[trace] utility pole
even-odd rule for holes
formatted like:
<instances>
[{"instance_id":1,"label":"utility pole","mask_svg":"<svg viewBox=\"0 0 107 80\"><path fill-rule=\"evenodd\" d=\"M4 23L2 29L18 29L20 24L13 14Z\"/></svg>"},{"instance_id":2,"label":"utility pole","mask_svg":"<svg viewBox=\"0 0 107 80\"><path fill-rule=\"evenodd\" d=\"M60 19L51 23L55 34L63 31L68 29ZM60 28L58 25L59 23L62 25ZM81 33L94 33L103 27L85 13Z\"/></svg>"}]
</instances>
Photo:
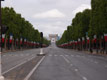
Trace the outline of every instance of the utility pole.
<instances>
[{"instance_id":1,"label":"utility pole","mask_svg":"<svg viewBox=\"0 0 107 80\"><path fill-rule=\"evenodd\" d=\"M4 0L0 0L0 80L4 80L4 77L2 75L2 70L1 59L2 47L2 23L1 16L2 18L1 7L1 1L5 1Z\"/></svg>"}]
</instances>

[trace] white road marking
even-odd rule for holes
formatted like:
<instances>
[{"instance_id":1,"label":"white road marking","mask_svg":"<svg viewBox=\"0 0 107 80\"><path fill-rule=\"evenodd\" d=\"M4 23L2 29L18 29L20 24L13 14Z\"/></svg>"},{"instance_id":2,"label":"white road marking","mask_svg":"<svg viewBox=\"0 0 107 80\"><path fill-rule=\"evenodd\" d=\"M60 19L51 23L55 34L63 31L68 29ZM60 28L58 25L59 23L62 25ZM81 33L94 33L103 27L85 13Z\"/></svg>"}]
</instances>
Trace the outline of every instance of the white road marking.
<instances>
[{"instance_id":1,"label":"white road marking","mask_svg":"<svg viewBox=\"0 0 107 80\"><path fill-rule=\"evenodd\" d=\"M79 69L75 69L76 73L78 70Z\"/></svg>"},{"instance_id":2,"label":"white road marking","mask_svg":"<svg viewBox=\"0 0 107 80\"><path fill-rule=\"evenodd\" d=\"M7 55L2 55L5 56Z\"/></svg>"},{"instance_id":3,"label":"white road marking","mask_svg":"<svg viewBox=\"0 0 107 80\"><path fill-rule=\"evenodd\" d=\"M62 56L64 55L59 55Z\"/></svg>"},{"instance_id":4,"label":"white road marking","mask_svg":"<svg viewBox=\"0 0 107 80\"><path fill-rule=\"evenodd\" d=\"M98 64L98 62L96 60L94 63Z\"/></svg>"},{"instance_id":5,"label":"white road marking","mask_svg":"<svg viewBox=\"0 0 107 80\"><path fill-rule=\"evenodd\" d=\"M58 55L53 55L56 56Z\"/></svg>"},{"instance_id":6,"label":"white road marking","mask_svg":"<svg viewBox=\"0 0 107 80\"><path fill-rule=\"evenodd\" d=\"M74 55L70 55L73 57L74 57Z\"/></svg>"},{"instance_id":7,"label":"white road marking","mask_svg":"<svg viewBox=\"0 0 107 80\"><path fill-rule=\"evenodd\" d=\"M53 55L48 55L51 56Z\"/></svg>"},{"instance_id":8,"label":"white road marking","mask_svg":"<svg viewBox=\"0 0 107 80\"><path fill-rule=\"evenodd\" d=\"M64 55L67 56L69 55Z\"/></svg>"},{"instance_id":9,"label":"white road marking","mask_svg":"<svg viewBox=\"0 0 107 80\"><path fill-rule=\"evenodd\" d=\"M63 56L62 56L67 63L70 63L70 61L66 58Z\"/></svg>"},{"instance_id":10,"label":"white road marking","mask_svg":"<svg viewBox=\"0 0 107 80\"><path fill-rule=\"evenodd\" d=\"M80 57L80 55L76 55L76 57Z\"/></svg>"},{"instance_id":11,"label":"white road marking","mask_svg":"<svg viewBox=\"0 0 107 80\"><path fill-rule=\"evenodd\" d=\"M84 79L82 80L89 80L85 77L81 77Z\"/></svg>"},{"instance_id":12,"label":"white road marking","mask_svg":"<svg viewBox=\"0 0 107 80\"><path fill-rule=\"evenodd\" d=\"M107 65L105 65L105 68L107 68Z\"/></svg>"},{"instance_id":13,"label":"white road marking","mask_svg":"<svg viewBox=\"0 0 107 80\"><path fill-rule=\"evenodd\" d=\"M31 71L24 79L24 80L28 80L31 76L41 63L44 59L45 57L46 56L42 57L42 58L38 63Z\"/></svg>"},{"instance_id":14,"label":"white road marking","mask_svg":"<svg viewBox=\"0 0 107 80\"><path fill-rule=\"evenodd\" d=\"M6 71L5 71L1 74L4 74L20 66L27 62L29 61L27 61L23 61L23 62L11 68ZM30 61L31 60L36 57L33 57L28 60Z\"/></svg>"},{"instance_id":15,"label":"white road marking","mask_svg":"<svg viewBox=\"0 0 107 80\"><path fill-rule=\"evenodd\" d=\"M21 56L24 56L22 53Z\"/></svg>"},{"instance_id":16,"label":"white road marking","mask_svg":"<svg viewBox=\"0 0 107 80\"><path fill-rule=\"evenodd\" d=\"M70 66L73 66L73 64L70 64Z\"/></svg>"}]
</instances>

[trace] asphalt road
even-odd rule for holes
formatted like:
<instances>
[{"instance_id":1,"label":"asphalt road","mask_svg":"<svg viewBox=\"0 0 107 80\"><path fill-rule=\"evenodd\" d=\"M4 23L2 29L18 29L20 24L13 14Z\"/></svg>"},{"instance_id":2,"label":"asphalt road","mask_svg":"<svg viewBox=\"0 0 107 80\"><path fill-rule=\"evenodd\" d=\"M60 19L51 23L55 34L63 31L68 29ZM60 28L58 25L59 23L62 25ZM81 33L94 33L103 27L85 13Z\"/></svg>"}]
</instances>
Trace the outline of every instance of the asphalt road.
<instances>
[{"instance_id":1,"label":"asphalt road","mask_svg":"<svg viewBox=\"0 0 107 80\"><path fill-rule=\"evenodd\" d=\"M103 56L93 55L87 54L84 52L80 52L66 49L62 49L58 48L53 44L49 47L48 48L48 53L43 61L35 71L32 76L31 76L29 80L107 80L107 57ZM45 52L45 49L44 50Z\"/></svg>"},{"instance_id":2,"label":"asphalt road","mask_svg":"<svg viewBox=\"0 0 107 80\"><path fill-rule=\"evenodd\" d=\"M16 73L14 72L19 71L22 76L22 74L27 77L30 75L27 74L31 72L32 73L29 78L27 79L29 80L107 80L107 56L103 56L88 54L84 52L74 51L75 50L65 49L57 48L53 42L52 45L47 48L43 49L43 52L46 53L46 56L39 59L36 58L38 58L37 54L40 53L40 49L35 49L22 51L12 52L6 53L2 55L3 72L4 76L6 74L10 74L11 72ZM40 65L38 64L36 64L40 62L41 61ZM19 78L17 79L12 79L14 80L18 80ZM31 71L34 69L34 72ZM28 72L28 73L24 73L24 72ZM24 80L23 79L19 79L22 80ZM40 61L35 61L38 60ZM34 66L37 65L39 66ZM16 67L19 66L18 68ZM24 75L25 74L27 75Z\"/></svg>"},{"instance_id":3,"label":"asphalt road","mask_svg":"<svg viewBox=\"0 0 107 80\"><path fill-rule=\"evenodd\" d=\"M24 61L27 61L36 57L36 54L40 53L40 49L33 49L29 50L19 51L13 52L3 53L2 56L2 74L4 74L10 71L18 66L19 66L24 63L26 62Z\"/></svg>"}]
</instances>

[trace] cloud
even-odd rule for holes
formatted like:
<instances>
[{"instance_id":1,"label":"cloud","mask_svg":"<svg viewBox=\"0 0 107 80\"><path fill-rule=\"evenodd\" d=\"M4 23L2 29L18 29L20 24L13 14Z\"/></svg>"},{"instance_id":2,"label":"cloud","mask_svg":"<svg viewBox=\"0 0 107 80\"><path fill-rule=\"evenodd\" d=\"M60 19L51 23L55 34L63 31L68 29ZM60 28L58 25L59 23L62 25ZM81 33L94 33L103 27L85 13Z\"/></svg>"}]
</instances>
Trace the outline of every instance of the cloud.
<instances>
[{"instance_id":1,"label":"cloud","mask_svg":"<svg viewBox=\"0 0 107 80\"><path fill-rule=\"evenodd\" d=\"M16 12L21 14L26 20L30 21L30 22L34 27L34 28L39 30L40 32L44 32L44 35L49 35L47 34L55 33L62 34L67 27L67 26L71 24L72 20L77 12L81 11L81 7L82 9L82 11L87 8L89 8L90 2L92 0L4 0L6 1L2 1L2 7L9 6L9 7L13 7Z\"/></svg>"},{"instance_id":2,"label":"cloud","mask_svg":"<svg viewBox=\"0 0 107 80\"><path fill-rule=\"evenodd\" d=\"M65 14L64 14L58 10L57 9L53 9L42 13L38 13L33 16L35 18L61 18L65 17Z\"/></svg>"},{"instance_id":3,"label":"cloud","mask_svg":"<svg viewBox=\"0 0 107 80\"><path fill-rule=\"evenodd\" d=\"M79 12L81 12L86 9L91 9L91 6L86 4L83 4L77 8L72 12L74 15Z\"/></svg>"}]
</instances>

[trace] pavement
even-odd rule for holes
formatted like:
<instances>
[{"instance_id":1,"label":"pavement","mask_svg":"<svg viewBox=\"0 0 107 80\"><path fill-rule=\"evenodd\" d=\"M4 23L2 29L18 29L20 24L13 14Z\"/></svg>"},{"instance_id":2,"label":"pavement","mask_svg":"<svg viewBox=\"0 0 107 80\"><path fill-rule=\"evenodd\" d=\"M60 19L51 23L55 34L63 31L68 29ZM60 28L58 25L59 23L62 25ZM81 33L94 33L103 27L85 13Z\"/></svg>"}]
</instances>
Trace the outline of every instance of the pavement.
<instances>
[{"instance_id":1,"label":"pavement","mask_svg":"<svg viewBox=\"0 0 107 80\"><path fill-rule=\"evenodd\" d=\"M53 42L52 45L47 48L44 48L43 51L46 54L44 58L41 56L37 56L38 53L40 53L40 49L36 49L21 51L16 52L8 53L2 55L3 73L4 77L13 80L107 80L107 56L103 56L99 55L88 54L84 52L71 50L72 49L67 49L57 48ZM20 75L16 77L12 77L12 75L16 76L13 74ZM29 75L30 73L30 77Z\"/></svg>"}]
</instances>

